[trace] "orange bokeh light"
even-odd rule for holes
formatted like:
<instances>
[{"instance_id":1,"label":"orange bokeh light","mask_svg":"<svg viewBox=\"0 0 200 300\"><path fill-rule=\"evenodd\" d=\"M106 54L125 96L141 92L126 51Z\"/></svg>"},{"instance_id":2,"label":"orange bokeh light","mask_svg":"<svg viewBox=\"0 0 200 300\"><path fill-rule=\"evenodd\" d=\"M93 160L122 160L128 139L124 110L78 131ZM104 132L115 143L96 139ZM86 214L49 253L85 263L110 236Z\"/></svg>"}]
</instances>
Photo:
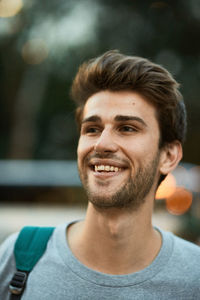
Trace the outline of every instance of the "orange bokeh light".
<instances>
[{"instance_id":1,"label":"orange bokeh light","mask_svg":"<svg viewBox=\"0 0 200 300\"><path fill-rule=\"evenodd\" d=\"M176 188L176 181L175 177L171 174L168 174L164 181L161 183L157 190L155 197L157 199L164 199L169 197L175 192Z\"/></svg>"},{"instance_id":2,"label":"orange bokeh light","mask_svg":"<svg viewBox=\"0 0 200 300\"><path fill-rule=\"evenodd\" d=\"M170 196L166 199L166 207L169 212L176 215L180 215L185 213L190 207L192 203L192 193L182 187L177 187L175 192Z\"/></svg>"}]
</instances>

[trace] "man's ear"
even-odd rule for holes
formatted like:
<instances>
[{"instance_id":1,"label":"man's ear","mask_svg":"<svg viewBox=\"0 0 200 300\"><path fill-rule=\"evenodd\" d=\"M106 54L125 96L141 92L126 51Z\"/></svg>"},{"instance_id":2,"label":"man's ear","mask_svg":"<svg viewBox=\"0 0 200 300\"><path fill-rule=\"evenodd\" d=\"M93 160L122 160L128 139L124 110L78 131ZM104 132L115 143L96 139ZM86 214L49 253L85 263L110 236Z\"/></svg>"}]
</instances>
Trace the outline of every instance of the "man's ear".
<instances>
[{"instance_id":1,"label":"man's ear","mask_svg":"<svg viewBox=\"0 0 200 300\"><path fill-rule=\"evenodd\" d=\"M175 141L166 145L161 149L160 162L160 169L159 169L161 174L166 175L175 169L181 159L183 154L182 150L182 146L180 142L179 141Z\"/></svg>"}]
</instances>

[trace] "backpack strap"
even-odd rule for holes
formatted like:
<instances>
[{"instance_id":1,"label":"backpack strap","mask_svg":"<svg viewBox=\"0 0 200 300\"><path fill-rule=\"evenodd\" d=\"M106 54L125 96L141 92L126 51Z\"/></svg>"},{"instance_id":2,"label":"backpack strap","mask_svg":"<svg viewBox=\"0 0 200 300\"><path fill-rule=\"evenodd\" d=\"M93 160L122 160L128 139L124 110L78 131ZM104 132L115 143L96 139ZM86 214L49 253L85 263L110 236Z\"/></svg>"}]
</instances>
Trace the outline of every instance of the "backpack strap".
<instances>
[{"instance_id":1,"label":"backpack strap","mask_svg":"<svg viewBox=\"0 0 200 300\"><path fill-rule=\"evenodd\" d=\"M16 268L17 270L14 275L11 281L9 286L9 290L11 293L10 300L19 300L21 297L25 287L29 273L33 268L40 258L44 253L49 239L53 232L54 227L37 227L25 226L21 231L15 243L14 252L16 263Z\"/></svg>"}]
</instances>

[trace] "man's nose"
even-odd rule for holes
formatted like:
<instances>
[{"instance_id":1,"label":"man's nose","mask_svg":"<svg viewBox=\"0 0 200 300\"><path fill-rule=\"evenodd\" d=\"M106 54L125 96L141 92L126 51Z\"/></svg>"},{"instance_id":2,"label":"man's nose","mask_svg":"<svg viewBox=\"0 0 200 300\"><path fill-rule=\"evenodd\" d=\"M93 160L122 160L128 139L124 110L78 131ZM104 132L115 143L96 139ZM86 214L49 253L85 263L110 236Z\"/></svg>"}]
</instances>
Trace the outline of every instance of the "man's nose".
<instances>
[{"instance_id":1,"label":"man's nose","mask_svg":"<svg viewBox=\"0 0 200 300\"><path fill-rule=\"evenodd\" d=\"M99 153L104 152L116 152L118 148L118 147L114 139L113 134L109 129L104 129L96 142L95 147L94 145L94 150Z\"/></svg>"}]
</instances>

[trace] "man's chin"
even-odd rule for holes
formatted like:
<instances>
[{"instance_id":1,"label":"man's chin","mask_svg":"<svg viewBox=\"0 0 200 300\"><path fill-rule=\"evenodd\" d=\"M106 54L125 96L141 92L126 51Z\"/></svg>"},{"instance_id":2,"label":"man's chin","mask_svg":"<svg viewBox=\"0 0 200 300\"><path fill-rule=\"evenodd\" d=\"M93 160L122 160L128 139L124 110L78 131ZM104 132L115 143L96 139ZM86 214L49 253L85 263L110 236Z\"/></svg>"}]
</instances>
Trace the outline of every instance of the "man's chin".
<instances>
[{"instance_id":1,"label":"man's chin","mask_svg":"<svg viewBox=\"0 0 200 300\"><path fill-rule=\"evenodd\" d=\"M121 208L127 206L127 197L121 197L120 193L115 191L111 191L103 192L101 189L101 193L93 193L88 191L88 196L89 202L93 204L95 207L103 209L114 208ZM128 200L129 204L130 204L130 199Z\"/></svg>"},{"instance_id":2,"label":"man's chin","mask_svg":"<svg viewBox=\"0 0 200 300\"><path fill-rule=\"evenodd\" d=\"M115 203L109 199L105 199L104 197L104 199L100 198L101 199L94 198L90 198L89 201L95 208L103 210L106 209L121 208L125 206L121 204L119 206L119 203Z\"/></svg>"},{"instance_id":3,"label":"man's chin","mask_svg":"<svg viewBox=\"0 0 200 300\"><path fill-rule=\"evenodd\" d=\"M89 201L93 203L101 203L109 206L113 201L112 198L113 200L113 193L106 193L108 194L104 193L99 194L95 193L90 193L89 191L88 195Z\"/></svg>"}]
</instances>

